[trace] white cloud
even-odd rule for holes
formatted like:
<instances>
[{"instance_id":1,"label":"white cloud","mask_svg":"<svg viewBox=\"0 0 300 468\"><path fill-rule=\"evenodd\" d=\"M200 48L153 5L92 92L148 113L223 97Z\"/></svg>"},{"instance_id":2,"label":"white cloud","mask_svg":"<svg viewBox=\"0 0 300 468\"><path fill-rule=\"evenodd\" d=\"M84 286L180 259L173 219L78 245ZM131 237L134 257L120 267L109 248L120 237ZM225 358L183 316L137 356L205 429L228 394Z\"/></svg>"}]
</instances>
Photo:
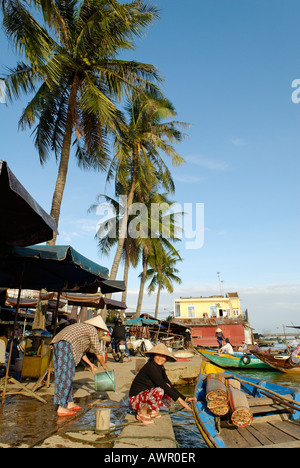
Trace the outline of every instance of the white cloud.
<instances>
[{"instance_id":1,"label":"white cloud","mask_svg":"<svg viewBox=\"0 0 300 468\"><path fill-rule=\"evenodd\" d=\"M222 230L224 231L219 231L218 234L220 236L224 236L228 234L228 231L226 230Z\"/></svg>"},{"instance_id":2,"label":"white cloud","mask_svg":"<svg viewBox=\"0 0 300 468\"><path fill-rule=\"evenodd\" d=\"M60 232L58 237L60 245L61 244L68 243L72 242L72 239L79 236L79 233L75 232L70 232L70 233L63 231L61 232Z\"/></svg>"},{"instance_id":3,"label":"white cloud","mask_svg":"<svg viewBox=\"0 0 300 468\"><path fill-rule=\"evenodd\" d=\"M202 167L209 170L218 171L224 171L228 170L228 164L224 161L215 160L202 155L190 155L184 158L189 163Z\"/></svg>"},{"instance_id":4,"label":"white cloud","mask_svg":"<svg viewBox=\"0 0 300 468\"><path fill-rule=\"evenodd\" d=\"M77 225L80 230L86 233L90 233L91 232L96 233L97 227L97 221L85 218L81 218L74 220L74 224Z\"/></svg>"},{"instance_id":5,"label":"white cloud","mask_svg":"<svg viewBox=\"0 0 300 468\"><path fill-rule=\"evenodd\" d=\"M176 175L173 177L176 181L180 182L189 183L199 183L204 181L205 179L205 177L191 176L182 176Z\"/></svg>"},{"instance_id":6,"label":"white cloud","mask_svg":"<svg viewBox=\"0 0 300 468\"><path fill-rule=\"evenodd\" d=\"M233 145L236 146L245 146L247 144L246 141L240 138L234 138L230 140Z\"/></svg>"}]
</instances>

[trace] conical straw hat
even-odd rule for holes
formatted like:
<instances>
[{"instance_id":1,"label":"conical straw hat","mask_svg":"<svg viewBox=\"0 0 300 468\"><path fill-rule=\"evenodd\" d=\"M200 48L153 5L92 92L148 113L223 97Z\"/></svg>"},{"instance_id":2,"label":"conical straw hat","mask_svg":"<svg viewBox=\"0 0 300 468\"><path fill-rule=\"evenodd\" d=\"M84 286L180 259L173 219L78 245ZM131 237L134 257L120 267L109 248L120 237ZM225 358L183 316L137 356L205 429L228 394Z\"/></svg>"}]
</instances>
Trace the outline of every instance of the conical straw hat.
<instances>
[{"instance_id":1,"label":"conical straw hat","mask_svg":"<svg viewBox=\"0 0 300 468\"><path fill-rule=\"evenodd\" d=\"M82 323L85 323L91 325L92 325L103 330L107 332L109 331L107 327L106 326L104 321L100 315L97 316L91 319L87 320Z\"/></svg>"},{"instance_id":2,"label":"conical straw hat","mask_svg":"<svg viewBox=\"0 0 300 468\"><path fill-rule=\"evenodd\" d=\"M166 356L168 361L176 361L176 359L166 346L163 344L159 344L155 346L154 346L151 350L147 352L147 355L151 355L158 354Z\"/></svg>"}]
</instances>

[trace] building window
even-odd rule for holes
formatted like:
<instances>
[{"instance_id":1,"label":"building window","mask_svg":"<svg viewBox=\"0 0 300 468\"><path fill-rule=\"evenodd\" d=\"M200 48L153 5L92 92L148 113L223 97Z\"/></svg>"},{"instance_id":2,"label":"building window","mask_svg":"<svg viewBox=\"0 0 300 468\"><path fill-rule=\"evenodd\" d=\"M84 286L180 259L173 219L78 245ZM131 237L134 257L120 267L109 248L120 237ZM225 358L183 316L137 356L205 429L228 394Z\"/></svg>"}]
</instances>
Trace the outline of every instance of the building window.
<instances>
[{"instance_id":1,"label":"building window","mask_svg":"<svg viewBox=\"0 0 300 468\"><path fill-rule=\"evenodd\" d=\"M238 317L240 314L239 309L233 309L233 315L234 317Z\"/></svg>"},{"instance_id":2,"label":"building window","mask_svg":"<svg viewBox=\"0 0 300 468\"><path fill-rule=\"evenodd\" d=\"M175 302L175 317L180 317L180 304L179 302Z\"/></svg>"},{"instance_id":3,"label":"building window","mask_svg":"<svg viewBox=\"0 0 300 468\"><path fill-rule=\"evenodd\" d=\"M195 318L195 306L193 305L188 305L188 318Z\"/></svg>"},{"instance_id":4,"label":"building window","mask_svg":"<svg viewBox=\"0 0 300 468\"><path fill-rule=\"evenodd\" d=\"M230 309L219 309L219 317L227 318L230 317Z\"/></svg>"}]
</instances>

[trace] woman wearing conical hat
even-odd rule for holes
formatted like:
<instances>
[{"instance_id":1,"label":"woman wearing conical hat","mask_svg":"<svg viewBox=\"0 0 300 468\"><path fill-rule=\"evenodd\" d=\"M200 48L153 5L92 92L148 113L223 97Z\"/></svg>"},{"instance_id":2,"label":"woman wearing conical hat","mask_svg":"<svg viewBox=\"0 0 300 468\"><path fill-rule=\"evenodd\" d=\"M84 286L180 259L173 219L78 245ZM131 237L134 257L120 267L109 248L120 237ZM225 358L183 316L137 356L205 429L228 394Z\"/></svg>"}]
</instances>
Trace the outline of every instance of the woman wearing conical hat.
<instances>
[{"instance_id":1,"label":"woman wearing conical hat","mask_svg":"<svg viewBox=\"0 0 300 468\"><path fill-rule=\"evenodd\" d=\"M154 424L153 418L160 417L159 411L162 406L170 406L170 400L178 401L183 407L192 412L192 408L187 403L196 399L190 398L186 399L172 384L168 378L164 366L167 361L176 361L176 359L164 344L159 344L151 349L147 354L151 358L139 372L133 381L129 393L130 405L137 413L137 419L144 424Z\"/></svg>"},{"instance_id":2,"label":"woman wearing conical hat","mask_svg":"<svg viewBox=\"0 0 300 468\"><path fill-rule=\"evenodd\" d=\"M93 374L97 367L91 363L85 353L87 349L92 348L96 355L97 360L102 366L104 370L107 370L103 357L100 342L101 335L108 330L101 316L98 316L82 323L76 323L65 328L56 335L52 341L54 361L55 381L55 387L54 404L58 405L57 416L68 416L73 415L81 408L73 402L73 381L75 374L75 369L81 359L89 365Z\"/></svg>"},{"instance_id":3,"label":"woman wearing conical hat","mask_svg":"<svg viewBox=\"0 0 300 468\"><path fill-rule=\"evenodd\" d=\"M223 341L225 341L225 337L223 333L222 329L218 328L216 330L216 338L218 342L218 346L220 350L221 349L223 345Z\"/></svg>"}]
</instances>

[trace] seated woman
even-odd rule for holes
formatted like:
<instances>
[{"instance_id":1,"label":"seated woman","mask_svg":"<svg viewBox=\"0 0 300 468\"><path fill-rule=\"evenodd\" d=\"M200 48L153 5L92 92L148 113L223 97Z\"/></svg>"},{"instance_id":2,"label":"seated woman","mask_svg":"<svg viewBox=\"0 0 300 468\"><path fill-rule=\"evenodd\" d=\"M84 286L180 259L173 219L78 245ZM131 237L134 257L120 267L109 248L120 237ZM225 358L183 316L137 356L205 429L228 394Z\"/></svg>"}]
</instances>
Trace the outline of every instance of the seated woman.
<instances>
[{"instance_id":1,"label":"seated woman","mask_svg":"<svg viewBox=\"0 0 300 468\"><path fill-rule=\"evenodd\" d=\"M229 338L226 338L225 342L227 343L220 349L217 351L221 354L223 353L233 355L234 353L234 351L232 345L231 346Z\"/></svg>"},{"instance_id":2,"label":"seated woman","mask_svg":"<svg viewBox=\"0 0 300 468\"><path fill-rule=\"evenodd\" d=\"M170 406L170 400L178 401L186 410L193 411L187 402L196 401L196 398L185 398L171 383L167 376L164 365L167 361L176 361L176 359L164 344L159 344L151 349L147 354L151 358L139 372L132 383L129 394L130 404L133 410L137 411L137 419L144 424L154 424L153 417L160 417L159 411L162 406Z\"/></svg>"}]
</instances>

